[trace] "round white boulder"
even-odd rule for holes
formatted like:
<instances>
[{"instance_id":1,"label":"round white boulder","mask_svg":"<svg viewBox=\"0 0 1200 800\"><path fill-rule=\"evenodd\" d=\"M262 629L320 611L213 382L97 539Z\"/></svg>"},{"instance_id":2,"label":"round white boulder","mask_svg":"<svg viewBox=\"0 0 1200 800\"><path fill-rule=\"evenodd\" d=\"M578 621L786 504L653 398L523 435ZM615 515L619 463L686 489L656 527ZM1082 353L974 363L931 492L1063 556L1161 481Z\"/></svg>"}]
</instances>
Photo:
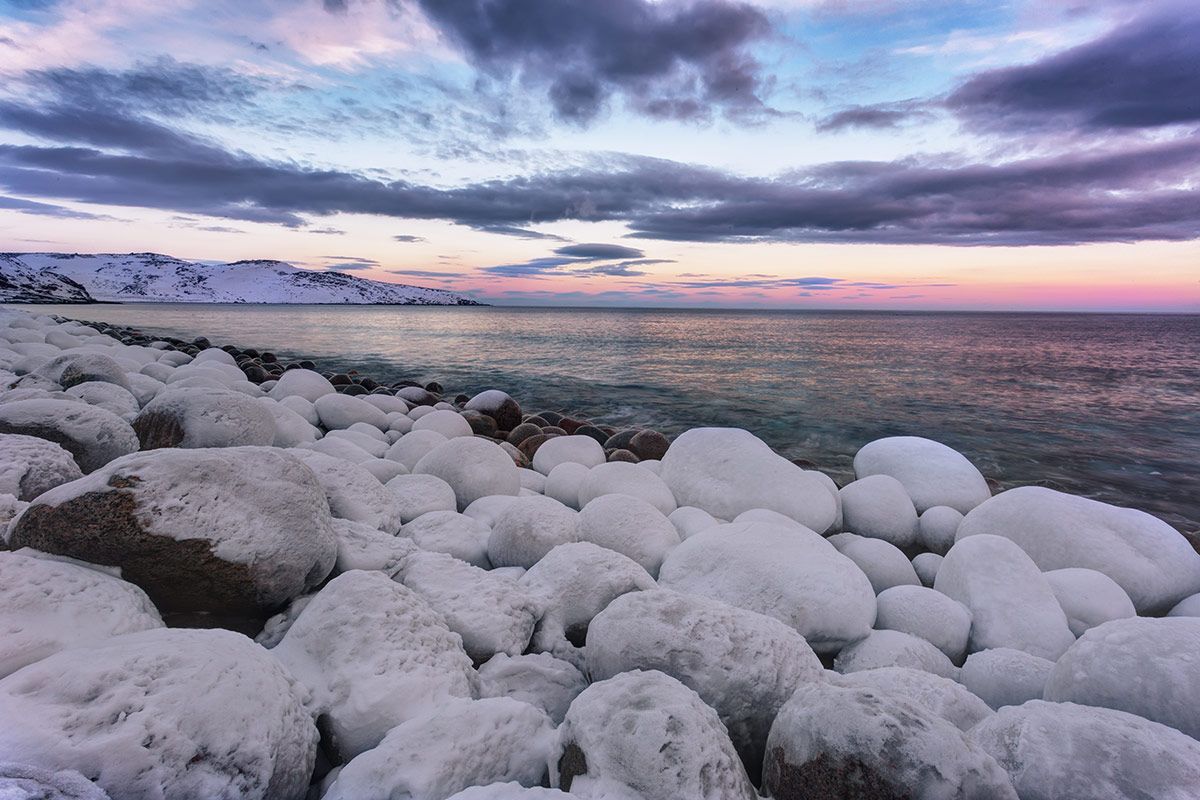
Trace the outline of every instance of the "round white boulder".
<instances>
[{"instance_id":1,"label":"round white boulder","mask_svg":"<svg viewBox=\"0 0 1200 800\"><path fill-rule=\"evenodd\" d=\"M940 592L921 586L896 586L880 593L877 597L877 615L875 625L877 629L898 631L919 637L933 644L953 662L959 665L965 656L973 617L966 606Z\"/></svg>"},{"instance_id":2,"label":"round white boulder","mask_svg":"<svg viewBox=\"0 0 1200 800\"><path fill-rule=\"evenodd\" d=\"M854 459L855 474L859 479L873 475L889 475L897 479L904 487L919 513L934 506L944 505L957 509L964 514L990 497L990 491L982 474L966 457L946 445L926 438L911 436L898 436L875 440L859 450Z\"/></svg>"},{"instance_id":3,"label":"round white boulder","mask_svg":"<svg viewBox=\"0 0 1200 800\"><path fill-rule=\"evenodd\" d=\"M576 462L563 462L555 467L547 474L543 492L547 497L551 497L574 509L580 508L579 495L579 489L584 479L590 471L586 465Z\"/></svg>"},{"instance_id":4,"label":"round white boulder","mask_svg":"<svg viewBox=\"0 0 1200 800\"><path fill-rule=\"evenodd\" d=\"M968 732L982 720L991 716L993 712L985 702L954 680L939 676L927 671L903 667L885 667L875 669L858 671L842 675L831 675L830 680L838 686L874 688L905 697L915 704L950 722L964 732Z\"/></svg>"},{"instance_id":5,"label":"round white boulder","mask_svg":"<svg viewBox=\"0 0 1200 800\"><path fill-rule=\"evenodd\" d=\"M894 630L876 630L864 639L847 646L840 651L834 662L834 669L844 674L887 667L905 667L921 670L946 678L956 678L957 670L946 655L924 639Z\"/></svg>"},{"instance_id":6,"label":"round white boulder","mask_svg":"<svg viewBox=\"0 0 1200 800\"><path fill-rule=\"evenodd\" d=\"M588 685L589 681L580 670L570 663L545 653L511 656L499 653L478 668L481 697L507 697L533 705L545 712L556 726L561 723L571 703Z\"/></svg>"},{"instance_id":7,"label":"round white boulder","mask_svg":"<svg viewBox=\"0 0 1200 800\"><path fill-rule=\"evenodd\" d=\"M917 543L927 551L943 556L954 544L958 527L964 518L963 514L957 510L948 506L933 506L925 510L919 517L918 526Z\"/></svg>"},{"instance_id":8,"label":"round white boulder","mask_svg":"<svg viewBox=\"0 0 1200 800\"><path fill-rule=\"evenodd\" d=\"M275 418L264 405L241 393L226 389L191 387L187 388L169 388L160 393L138 413L132 424L143 450L167 447L200 448L250 445L257 446L271 446L275 438Z\"/></svg>"},{"instance_id":9,"label":"round white boulder","mask_svg":"<svg viewBox=\"0 0 1200 800\"><path fill-rule=\"evenodd\" d=\"M356 464L343 459L304 449L296 449L289 451L312 470L323 488L331 514L336 517L364 523L391 534L395 534L401 529L402 515L394 494L381 484L372 474Z\"/></svg>"},{"instance_id":10,"label":"round white boulder","mask_svg":"<svg viewBox=\"0 0 1200 800\"><path fill-rule=\"evenodd\" d=\"M493 443L474 437L458 437L439 445L420 459L412 470L413 474L429 474L440 478L454 488L458 510L462 511L478 498L495 495L517 495L520 490L520 478L517 468L505 451Z\"/></svg>"},{"instance_id":11,"label":"round white boulder","mask_svg":"<svg viewBox=\"0 0 1200 800\"><path fill-rule=\"evenodd\" d=\"M1011 648L996 648L977 652L969 656L960 671L959 680L964 686L994 709L1022 704L1030 700L1042 698L1048 678L1054 662Z\"/></svg>"},{"instance_id":12,"label":"round white boulder","mask_svg":"<svg viewBox=\"0 0 1200 800\"><path fill-rule=\"evenodd\" d=\"M313 400L313 404L322 425L328 430L349 428L354 423L362 422L383 430L387 430L388 422L384 413L375 406L355 396L335 393L325 394Z\"/></svg>"},{"instance_id":13,"label":"round white boulder","mask_svg":"<svg viewBox=\"0 0 1200 800\"><path fill-rule=\"evenodd\" d=\"M422 416L413 423L412 431L431 430L440 433L448 439L466 436L472 436L473 432L468 421L456 411L446 410L436 410L432 412Z\"/></svg>"},{"instance_id":14,"label":"round white boulder","mask_svg":"<svg viewBox=\"0 0 1200 800\"><path fill-rule=\"evenodd\" d=\"M626 462L610 462L595 466L589 470L580 485L578 492L578 501L581 508L602 495L618 494L636 497L648 502L664 515L668 515L676 509L676 503L670 489L659 477L646 471L637 464Z\"/></svg>"},{"instance_id":15,"label":"round white boulder","mask_svg":"<svg viewBox=\"0 0 1200 800\"><path fill-rule=\"evenodd\" d=\"M894 477L883 473L860 478L840 489L843 518L843 529L867 537L883 540L901 548L910 546L917 537L918 521L916 510L903 485Z\"/></svg>"},{"instance_id":16,"label":"round white boulder","mask_svg":"<svg viewBox=\"0 0 1200 800\"><path fill-rule=\"evenodd\" d=\"M487 525L474 518L447 509L427 512L404 524L399 535L412 539L423 550L447 554L473 565L486 569L492 566L487 554L487 544L491 531ZM453 507L452 491L446 487L451 498L449 505Z\"/></svg>"},{"instance_id":17,"label":"round white boulder","mask_svg":"<svg viewBox=\"0 0 1200 800\"><path fill-rule=\"evenodd\" d=\"M1067 618L1072 633L1078 637L1091 628L1108 621L1133 617L1136 613L1132 602L1122 588L1106 575L1097 571L1083 568L1067 568L1043 573L1050 584Z\"/></svg>"},{"instance_id":18,"label":"round white boulder","mask_svg":"<svg viewBox=\"0 0 1200 800\"><path fill-rule=\"evenodd\" d=\"M580 541L580 514L549 497L530 496L518 498L497 516L492 526L487 547L488 557L492 565L498 567L518 566L530 568L558 545Z\"/></svg>"},{"instance_id":19,"label":"round white boulder","mask_svg":"<svg viewBox=\"0 0 1200 800\"><path fill-rule=\"evenodd\" d=\"M641 498L622 494L606 494L589 501L578 514L579 538L616 551L634 560L653 576L657 576L663 560L681 542L676 529L658 508Z\"/></svg>"},{"instance_id":20,"label":"round white boulder","mask_svg":"<svg viewBox=\"0 0 1200 800\"><path fill-rule=\"evenodd\" d=\"M314 371L303 369L286 370L269 392L269 396L274 399L281 400L288 397L300 397L313 404L320 397L336 393L332 384L322 375Z\"/></svg>"},{"instance_id":21,"label":"round white boulder","mask_svg":"<svg viewBox=\"0 0 1200 800\"><path fill-rule=\"evenodd\" d=\"M913 558L912 565L923 586L930 588L934 586L937 574L943 560L943 556L933 553L921 553Z\"/></svg>"},{"instance_id":22,"label":"round white boulder","mask_svg":"<svg viewBox=\"0 0 1200 800\"><path fill-rule=\"evenodd\" d=\"M83 474L69 452L58 444L39 437L14 434L0 434L0 494L10 494L21 500L30 501L51 488L81 478Z\"/></svg>"},{"instance_id":23,"label":"round white boulder","mask_svg":"<svg viewBox=\"0 0 1200 800\"><path fill-rule=\"evenodd\" d=\"M882 539L849 534L837 534L835 545L841 553L855 563L869 579L873 589L877 594L895 586L910 585L919 587L920 581L910 561L896 546Z\"/></svg>"},{"instance_id":24,"label":"round white boulder","mask_svg":"<svg viewBox=\"0 0 1200 800\"><path fill-rule=\"evenodd\" d=\"M555 437L543 442L534 455L532 465L534 469L548 476L553 469L561 464L569 462L578 463L590 468L606 463L606 457L602 445L591 437L580 435Z\"/></svg>"}]
</instances>

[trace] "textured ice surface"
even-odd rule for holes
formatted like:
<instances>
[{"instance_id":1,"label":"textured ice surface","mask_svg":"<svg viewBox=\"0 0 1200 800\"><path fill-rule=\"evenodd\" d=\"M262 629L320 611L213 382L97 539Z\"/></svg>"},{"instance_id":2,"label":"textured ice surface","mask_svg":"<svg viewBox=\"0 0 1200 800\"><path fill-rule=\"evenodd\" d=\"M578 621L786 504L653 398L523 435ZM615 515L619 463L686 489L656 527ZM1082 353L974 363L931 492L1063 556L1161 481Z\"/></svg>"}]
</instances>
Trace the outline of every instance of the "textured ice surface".
<instances>
[{"instance_id":1,"label":"textured ice surface","mask_svg":"<svg viewBox=\"0 0 1200 800\"><path fill-rule=\"evenodd\" d=\"M830 680L839 686L875 688L903 696L915 704L951 722L962 731L967 732L980 721L991 716L992 710L984 701L955 681L926 671L902 667L885 667L839 675L831 675Z\"/></svg>"}]
</instances>

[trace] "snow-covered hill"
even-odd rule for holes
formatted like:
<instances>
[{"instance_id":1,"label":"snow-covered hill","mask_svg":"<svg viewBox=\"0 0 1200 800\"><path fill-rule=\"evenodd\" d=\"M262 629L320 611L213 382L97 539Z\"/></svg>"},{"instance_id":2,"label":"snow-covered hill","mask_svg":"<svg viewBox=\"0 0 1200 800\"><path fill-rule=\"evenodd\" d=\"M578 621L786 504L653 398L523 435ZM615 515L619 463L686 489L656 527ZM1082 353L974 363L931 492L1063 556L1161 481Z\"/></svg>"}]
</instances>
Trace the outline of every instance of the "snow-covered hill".
<instances>
[{"instance_id":1,"label":"snow-covered hill","mask_svg":"<svg viewBox=\"0 0 1200 800\"><path fill-rule=\"evenodd\" d=\"M302 270L281 261L258 260L216 264L190 262L154 253L116 254L0 253L0 300L10 302L66 302L111 301L115 302L328 304L477 305L475 301L449 291L373 281L342 273ZM33 297L35 287L43 288L44 300ZM86 296L67 296L70 287Z\"/></svg>"}]
</instances>

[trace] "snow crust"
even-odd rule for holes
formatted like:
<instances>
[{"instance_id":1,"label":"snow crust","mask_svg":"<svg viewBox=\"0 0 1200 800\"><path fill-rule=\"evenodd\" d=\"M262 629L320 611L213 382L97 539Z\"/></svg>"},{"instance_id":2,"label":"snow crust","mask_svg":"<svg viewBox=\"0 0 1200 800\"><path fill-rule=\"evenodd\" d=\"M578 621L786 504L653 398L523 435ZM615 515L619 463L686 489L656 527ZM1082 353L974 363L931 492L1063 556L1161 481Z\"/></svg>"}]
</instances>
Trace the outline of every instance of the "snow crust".
<instances>
[{"instance_id":1,"label":"snow crust","mask_svg":"<svg viewBox=\"0 0 1200 800\"><path fill-rule=\"evenodd\" d=\"M480 697L506 697L530 704L543 710L557 727L561 723L572 701L588 686L589 682L583 673L571 663L544 653L510 656L504 653L498 653L479 667Z\"/></svg>"},{"instance_id":2,"label":"snow crust","mask_svg":"<svg viewBox=\"0 0 1200 800\"><path fill-rule=\"evenodd\" d=\"M0 434L0 493L13 495L21 500L30 501L49 489L82 477L82 473L70 453L57 444L38 437L13 434Z\"/></svg>"},{"instance_id":3,"label":"snow crust","mask_svg":"<svg viewBox=\"0 0 1200 800\"><path fill-rule=\"evenodd\" d=\"M289 451L313 471L324 492L332 516L365 523L387 533L396 534L401 528L403 515L393 493L385 487L368 471L346 460L300 448Z\"/></svg>"},{"instance_id":4,"label":"snow crust","mask_svg":"<svg viewBox=\"0 0 1200 800\"><path fill-rule=\"evenodd\" d=\"M404 524L399 535L409 538L423 550L444 553L480 568L490 569L492 565L487 555L487 543L492 530L481 521L450 510L439 510L426 513Z\"/></svg>"},{"instance_id":5,"label":"snow crust","mask_svg":"<svg viewBox=\"0 0 1200 800\"><path fill-rule=\"evenodd\" d=\"M242 445L271 446L275 439L275 416L260 403L237 391L200 387L178 388L168 387L145 406L134 421L135 430L139 424L155 424L155 431L161 424L174 424L183 435L177 443L161 442L157 446L174 446L188 448L227 447Z\"/></svg>"},{"instance_id":6,"label":"snow crust","mask_svg":"<svg viewBox=\"0 0 1200 800\"><path fill-rule=\"evenodd\" d=\"M992 710L984 701L957 682L924 670L895 666L831 675L830 680L838 686L872 688L900 696L950 722L962 731L969 732L976 724L992 715Z\"/></svg>"}]
</instances>

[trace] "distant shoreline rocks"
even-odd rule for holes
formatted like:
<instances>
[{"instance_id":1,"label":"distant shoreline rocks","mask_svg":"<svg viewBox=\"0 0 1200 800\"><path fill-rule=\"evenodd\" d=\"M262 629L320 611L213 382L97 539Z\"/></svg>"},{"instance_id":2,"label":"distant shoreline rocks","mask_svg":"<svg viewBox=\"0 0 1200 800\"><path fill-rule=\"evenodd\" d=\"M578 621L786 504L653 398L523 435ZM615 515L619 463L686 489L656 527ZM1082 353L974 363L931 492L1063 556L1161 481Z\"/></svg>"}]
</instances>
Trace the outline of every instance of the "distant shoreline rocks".
<instances>
[{"instance_id":1,"label":"distant shoreline rocks","mask_svg":"<svg viewBox=\"0 0 1200 800\"><path fill-rule=\"evenodd\" d=\"M882 437L860 448L853 480L841 486L812 463L798 466L739 428L694 428L672 439L653 429L620 429L549 408L532 412L499 387L464 393L431 380L386 382L255 349L145 334L135 329L3 309L0 331L0 794L21 797L314 800L344 798L663 800L762 796L1008 798L1191 797L1199 784L1200 555L1180 533L1150 515L1038 487L995 493L972 462L946 445L917 436Z\"/></svg>"}]
</instances>

